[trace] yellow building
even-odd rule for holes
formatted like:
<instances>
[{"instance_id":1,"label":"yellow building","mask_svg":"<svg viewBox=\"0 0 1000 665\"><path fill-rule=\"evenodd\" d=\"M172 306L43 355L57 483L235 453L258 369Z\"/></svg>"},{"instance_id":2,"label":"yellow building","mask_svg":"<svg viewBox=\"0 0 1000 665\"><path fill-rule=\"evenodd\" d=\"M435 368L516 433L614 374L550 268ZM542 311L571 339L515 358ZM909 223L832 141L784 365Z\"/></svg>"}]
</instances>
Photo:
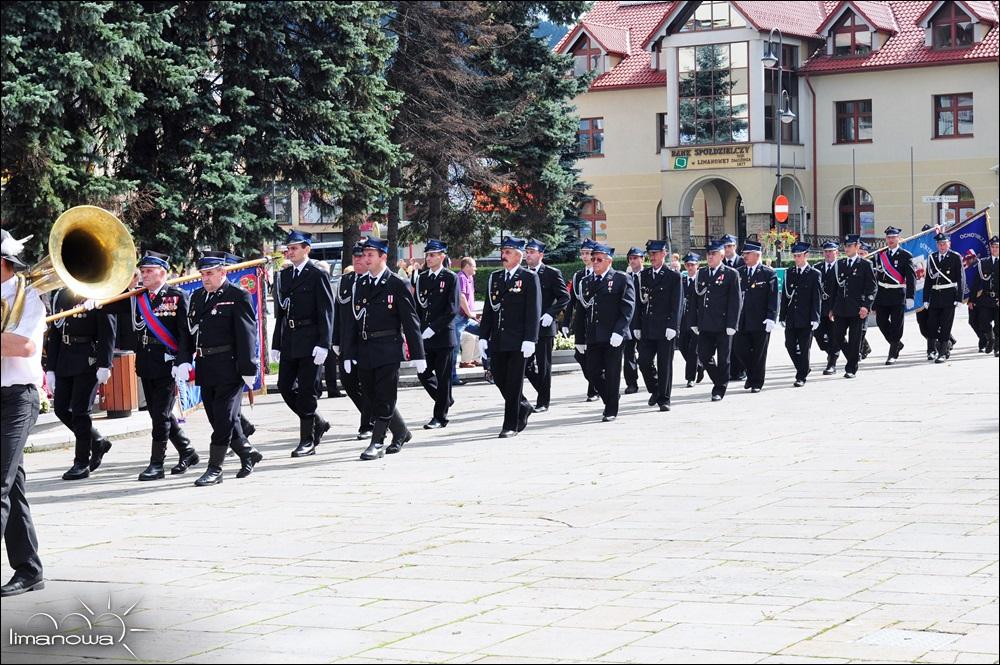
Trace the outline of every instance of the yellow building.
<instances>
[{"instance_id":1,"label":"yellow building","mask_svg":"<svg viewBox=\"0 0 1000 665\"><path fill-rule=\"evenodd\" d=\"M674 251L704 246L707 238L729 233L742 240L770 229L780 161L780 193L789 198L789 228L815 241L852 232L877 239L888 224L913 232L943 217L961 217L998 200L998 3L994 2L642 2L598 2L557 45L557 51L573 54L575 74L596 70L597 76L587 92L577 98L580 150L588 154L579 164L594 199L581 214L589 223L587 233L618 247L643 244L649 238L670 238ZM925 203L925 198L944 195L957 200L945 203Z\"/></svg>"}]
</instances>

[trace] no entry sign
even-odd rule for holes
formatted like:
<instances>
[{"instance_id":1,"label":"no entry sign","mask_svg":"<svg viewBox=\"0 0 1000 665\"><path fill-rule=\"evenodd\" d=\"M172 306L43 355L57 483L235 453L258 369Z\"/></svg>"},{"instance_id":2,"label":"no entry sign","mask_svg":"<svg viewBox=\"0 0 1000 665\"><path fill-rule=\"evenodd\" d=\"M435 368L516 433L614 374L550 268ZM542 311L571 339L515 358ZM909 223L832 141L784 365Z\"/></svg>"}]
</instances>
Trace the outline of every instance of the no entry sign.
<instances>
[{"instance_id":1,"label":"no entry sign","mask_svg":"<svg viewBox=\"0 0 1000 665\"><path fill-rule=\"evenodd\" d=\"M789 210L789 202L786 196L782 195L778 195L774 202L774 212L775 220L779 223L787 222Z\"/></svg>"}]
</instances>

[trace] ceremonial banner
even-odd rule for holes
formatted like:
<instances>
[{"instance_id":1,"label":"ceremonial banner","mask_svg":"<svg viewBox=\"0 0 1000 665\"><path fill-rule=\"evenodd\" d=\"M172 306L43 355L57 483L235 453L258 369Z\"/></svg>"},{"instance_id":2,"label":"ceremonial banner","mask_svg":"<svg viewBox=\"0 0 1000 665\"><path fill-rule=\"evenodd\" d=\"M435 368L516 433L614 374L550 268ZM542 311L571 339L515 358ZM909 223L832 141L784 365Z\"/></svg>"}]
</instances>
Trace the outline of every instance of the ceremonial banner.
<instances>
[{"instance_id":1,"label":"ceremonial banner","mask_svg":"<svg viewBox=\"0 0 1000 665\"><path fill-rule=\"evenodd\" d=\"M257 330L257 344L256 353L258 360L258 370L253 389L254 394L265 394L264 371L267 361L263 352L264 347L263 343L265 332L263 315L265 306L263 268L259 266L252 266L241 270L228 272L227 279L231 282L238 285L250 294L256 316ZM201 404L200 388L191 381L179 386L179 406L182 414L186 414ZM177 285L190 295L202 285L201 279ZM197 374L197 360L193 360L193 364ZM244 392L250 390L244 386Z\"/></svg>"}]
</instances>

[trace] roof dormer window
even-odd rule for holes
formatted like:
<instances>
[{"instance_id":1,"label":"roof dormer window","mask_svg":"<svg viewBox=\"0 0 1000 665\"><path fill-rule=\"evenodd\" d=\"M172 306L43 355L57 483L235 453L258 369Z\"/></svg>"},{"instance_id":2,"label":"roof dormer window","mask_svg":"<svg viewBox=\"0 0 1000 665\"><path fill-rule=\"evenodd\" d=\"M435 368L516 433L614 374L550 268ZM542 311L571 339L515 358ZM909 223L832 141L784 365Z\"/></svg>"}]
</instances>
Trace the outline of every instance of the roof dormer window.
<instances>
[{"instance_id":1,"label":"roof dormer window","mask_svg":"<svg viewBox=\"0 0 1000 665\"><path fill-rule=\"evenodd\" d=\"M680 28L680 32L704 31L709 30L745 27L746 23L741 14L731 7L729 2L723 1L707 1L698 3L691 3L697 5Z\"/></svg>"},{"instance_id":2,"label":"roof dormer window","mask_svg":"<svg viewBox=\"0 0 1000 665\"><path fill-rule=\"evenodd\" d=\"M974 31L972 19L954 2L946 2L931 21L930 26L932 33L933 47L937 49L956 48L971 45L974 41Z\"/></svg>"},{"instance_id":3,"label":"roof dormer window","mask_svg":"<svg viewBox=\"0 0 1000 665\"><path fill-rule=\"evenodd\" d=\"M593 71L600 73L604 73L604 52L597 43L590 38L587 34L583 34L571 50L574 60L574 75L581 76Z\"/></svg>"},{"instance_id":4,"label":"roof dormer window","mask_svg":"<svg viewBox=\"0 0 1000 665\"><path fill-rule=\"evenodd\" d=\"M835 25L832 30L833 42L833 56L857 56L870 54L872 50L872 32L868 25L853 12L847 11Z\"/></svg>"}]
</instances>

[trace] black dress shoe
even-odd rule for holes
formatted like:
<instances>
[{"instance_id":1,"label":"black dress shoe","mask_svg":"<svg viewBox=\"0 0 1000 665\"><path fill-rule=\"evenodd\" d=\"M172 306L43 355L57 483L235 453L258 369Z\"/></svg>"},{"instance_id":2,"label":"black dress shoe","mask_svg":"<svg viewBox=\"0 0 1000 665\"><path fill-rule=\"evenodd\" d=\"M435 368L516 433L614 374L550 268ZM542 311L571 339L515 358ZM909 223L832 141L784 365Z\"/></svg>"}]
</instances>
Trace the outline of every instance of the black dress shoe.
<instances>
[{"instance_id":1,"label":"black dress shoe","mask_svg":"<svg viewBox=\"0 0 1000 665\"><path fill-rule=\"evenodd\" d=\"M689 380L689 381L686 382L686 388L689 388L693 387L694 383L694 382Z\"/></svg>"},{"instance_id":2,"label":"black dress shoe","mask_svg":"<svg viewBox=\"0 0 1000 665\"><path fill-rule=\"evenodd\" d=\"M90 471L95 471L100 467L104 455L110 450L112 446L111 442L104 438L95 440L92 444L92 452L89 467Z\"/></svg>"},{"instance_id":3,"label":"black dress shoe","mask_svg":"<svg viewBox=\"0 0 1000 665\"><path fill-rule=\"evenodd\" d=\"M752 394L755 394L761 392L761 388L757 387L752 387L750 390Z\"/></svg>"},{"instance_id":4,"label":"black dress shoe","mask_svg":"<svg viewBox=\"0 0 1000 665\"><path fill-rule=\"evenodd\" d=\"M534 412L537 413L543 413L548 411L549 407L548 406L536 405L534 408Z\"/></svg>"},{"instance_id":5,"label":"black dress shoe","mask_svg":"<svg viewBox=\"0 0 1000 665\"><path fill-rule=\"evenodd\" d=\"M648 406L653 406L657 404L657 396L655 395L651 395L647 401Z\"/></svg>"},{"instance_id":6,"label":"black dress shoe","mask_svg":"<svg viewBox=\"0 0 1000 665\"><path fill-rule=\"evenodd\" d=\"M361 454L360 459L366 461L378 459L383 457L385 453L385 449L383 443L377 443L372 442Z\"/></svg>"},{"instance_id":7,"label":"black dress shoe","mask_svg":"<svg viewBox=\"0 0 1000 665\"><path fill-rule=\"evenodd\" d=\"M885 365L889 366L895 364L896 360L896 358L891 355L885 360Z\"/></svg>"},{"instance_id":8,"label":"black dress shoe","mask_svg":"<svg viewBox=\"0 0 1000 665\"><path fill-rule=\"evenodd\" d=\"M295 458L314 455L316 450L316 447L313 441L309 440L310 441L300 441L296 448L291 452L291 457Z\"/></svg>"},{"instance_id":9,"label":"black dress shoe","mask_svg":"<svg viewBox=\"0 0 1000 665\"><path fill-rule=\"evenodd\" d=\"M404 445L412 439L412 432L408 431L401 440L393 440L386 449L386 454L395 454L399 452Z\"/></svg>"},{"instance_id":10,"label":"black dress shoe","mask_svg":"<svg viewBox=\"0 0 1000 665\"><path fill-rule=\"evenodd\" d=\"M511 438L516 437L518 433L512 430L502 430L497 438Z\"/></svg>"},{"instance_id":11,"label":"black dress shoe","mask_svg":"<svg viewBox=\"0 0 1000 665\"><path fill-rule=\"evenodd\" d=\"M330 430L331 426L329 422L321 418L317 415L314 420L314 429L312 435L312 439L314 447L317 447L320 443L323 436Z\"/></svg>"},{"instance_id":12,"label":"black dress shoe","mask_svg":"<svg viewBox=\"0 0 1000 665\"><path fill-rule=\"evenodd\" d=\"M529 416L533 414L534 410L529 407L522 416L519 416L517 428L517 432L521 432L526 428Z\"/></svg>"},{"instance_id":13,"label":"black dress shoe","mask_svg":"<svg viewBox=\"0 0 1000 665\"><path fill-rule=\"evenodd\" d=\"M199 463L200 458L194 448L190 448L181 455L179 462L171 470L171 475L176 475L185 473L187 469Z\"/></svg>"},{"instance_id":14,"label":"black dress shoe","mask_svg":"<svg viewBox=\"0 0 1000 665\"><path fill-rule=\"evenodd\" d=\"M370 438L372 433L372 429L363 429L359 430L356 436L356 440L364 440Z\"/></svg>"},{"instance_id":15,"label":"black dress shoe","mask_svg":"<svg viewBox=\"0 0 1000 665\"><path fill-rule=\"evenodd\" d=\"M855 373L849 372L845 372L843 376L847 379L852 379L855 377Z\"/></svg>"},{"instance_id":16,"label":"black dress shoe","mask_svg":"<svg viewBox=\"0 0 1000 665\"><path fill-rule=\"evenodd\" d=\"M748 380L746 380L744 384L744 389L750 389L751 387L750 381Z\"/></svg>"},{"instance_id":17,"label":"black dress shoe","mask_svg":"<svg viewBox=\"0 0 1000 665\"><path fill-rule=\"evenodd\" d=\"M602 422L613 422L616 418L616 416L610 415L606 415L602 417Z\"/></svg>"},{"instance_id":18,"label":"black dress shoe","mask_svg":"<svg viewBox=\"0 0 1000 665\"><path fill-rule=\"evenodd\" d=\"M241 459L241 470L236 474L236 478L244 478L250 475L257 464L262 461L263 457L259 451L254 450L246 457Z\"/></svg>"},{"instance_id":19,"label":"black dress shoe","mask_svg":"<svg viewBox=\"0 0 1000 665\"><path fill-rule=\"evenodd\" d=\"M140 481L150 481L164 478L165 477L163 465L151 462L145 470L139 474L138 479Z\"/></svg>"},{"instance_id":20,"label":"black dress shoe","mask_svg":"<svg viewBox=\"0 0 1000 665\"><path fill-rule=\"evenodd\" d=\"M696 379L696 383L701 383L704 378L704 376L705 372L703 367L698 367L697 372Z\"/></svg>"},{"instance_id":21,"label":"black dress shoe","mask_svg":"<svg viewBox=\"0 0 1000 665\"><path fill-rule=\"evenodd\" d=\"M0 587L0 597L9 597L19 595L31 591L41 590L45 588L44 580L42 576L32 578L28 578L15 574L8 582Z\"/></svg>"},{"instance_id":22,"label":"black dress shoe","mask_svg":"<svg viewBox=\"0 0 1000 665\"><path fill-rule=\"evenodd\" d=\"M588 395L587 399L585 400L588 402L593 402L598 400L600 396L596 395Z\"/></svg>"},{"instance_id":23,"label":"black dress shoe","mask_svg":"<svg viewBox=\"0 0 1000 665\"><path fill-rule=\"evenodd\" d=\"M743 372L741 372L737 378L737 380L746 380L747 378L747 374L744 370Z\"/></svg>"},{"instance_id":24,"label":"black dress shoe","mask_svg":"<svg viewBox=\"0 0 1000 665\"><path fill-rule=\"evenodd\" d=\"M328 398L341 398L345 396L346 395L342 392L337 391L339 392L332 392L328 393Z\"/></svg>"},{"instance_id":25,"label":"black dress shoe","mask_svg":"<svg viewBox=\"0 0 1000 665\"><path fill-rule=\"evenodd\" d=\"M712 394L711 401L716 402L720 401L724 398L722 397L724 396Z\"/></svg>"},{"instance_id":26,"label":"black dress shoe","mask_svg":"<svg viewBox=\"0 0 1000 665\"><path fill-rule=\"evenodd\" d=\"M829 366L823 371L823 375L832 375L836 373L836 367L834 366Z\"/></svg>"},{"instance_id":27,"label":"black dress shoe","mask_svg":"<svg viewBox=\"0 0 1000 665\"><path fill-rule=\"evenodd\" d=\"M669 403L662 403L658 405L661 412L668 412L672 409Z\"/></svg>"},{"instance_id":28,"label":"black dress shoe","mask_svg":"<svg viewBox=\"0 0 1000 665\"><path fill-rule=\"evenodd\" d=\"M254 424L248 422L248 427L243 428L243 432L244 436L248 438L256 432L256 428Z\"/></svg>"},{"instance_id":29,"label":"black dress shoe","mask_svg":"<svg viewBox=\"0 0 1000 665\"><path fill-rule=\"evenodd\" d=\"M423 428L428 430L444 428L448 422L444 421L441 421L433 417L432 420L425 424Z\"/></svg>"},{"instance_id":30,"label":"black dress shoe","mask_svg":"<svg viewBox=\"0 0 1000 665\"><path fill-rule=\"evenodd\" d=\"M927 356L927 360L930 361L934 361L936 358L936 354L933 352L928 352Z\"/></svg>"},{"instance_id":31,"label":"black dress shoe","mask_svg":"<svg viewBox=\"0 0 1000 665\"><path fill-rule=\"evenodd\" d=\"M194 483L195 486L206 486L220 484L223 482L222 468L209 465L203 475L197 479Z\"/></svg>"},{"instance_id":32,"label":"black dress shoe","mask_svg":"<svg viewBox=\"0 0 1000 665\"><path fill-rule=\"evenodd\" d=\"M628 395L637 393L640 391L639 390L638 386L629 386L625 388L624 394Z\"/></svg>"},{"instance_id":33,"label":"black dress shoe","mask_svg":"<svg viewBox=\"0 0 1000 665\"><path fill-rule=\"evenodd\" d=\"M89 466L85 463L80 463L74 462L73 466L62 475L62 480L77 480L89 477L90 471Z\"/></svg>"},{"instance_id":34,"label":"black dress shoe","mask_svg":"<svg viewBox=\"0 0 1000 665\"><path fill-rule=\"evenodd\" d=\"M942 364L946 362L949 356L945 355L940 355L934 360L935 364Z\"/></svg>"},{"instance_id":35,"label":"black dress shoe","mask_svg":"<svg viewBox=\"0 0 1000 665\"><path fill-rule=\"evenodd\" d=\"M793 383L794 387L801 387L805 384L805 380L799 379L798 379Z\"/></svg>"}]
</instances>

